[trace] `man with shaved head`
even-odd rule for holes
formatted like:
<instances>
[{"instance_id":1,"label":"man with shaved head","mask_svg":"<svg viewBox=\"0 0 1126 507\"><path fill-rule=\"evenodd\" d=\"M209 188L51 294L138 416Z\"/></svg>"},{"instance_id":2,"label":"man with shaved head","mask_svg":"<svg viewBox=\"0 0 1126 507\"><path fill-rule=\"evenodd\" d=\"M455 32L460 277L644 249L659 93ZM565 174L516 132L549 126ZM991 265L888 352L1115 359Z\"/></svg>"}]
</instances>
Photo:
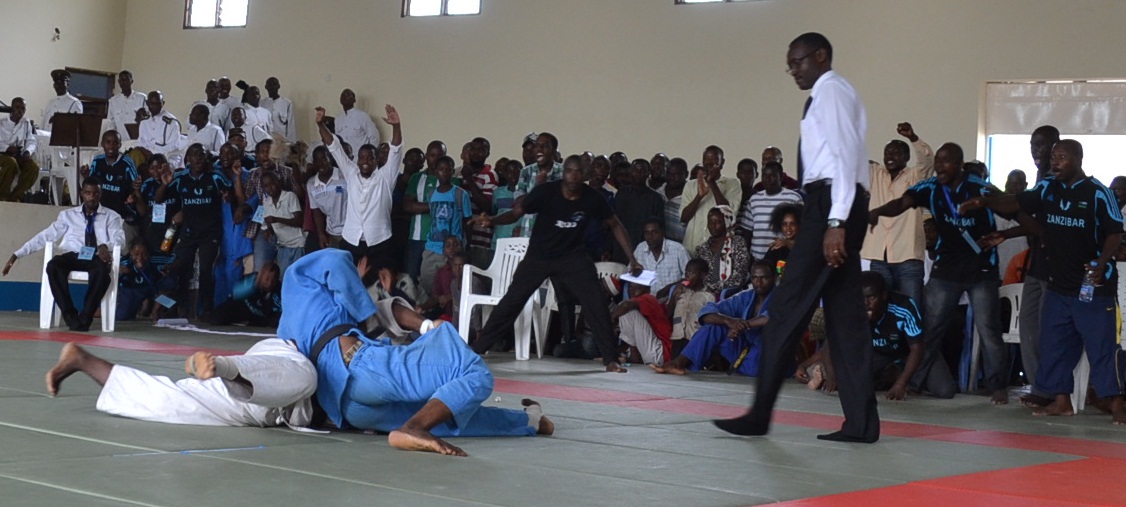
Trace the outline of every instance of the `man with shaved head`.
<instances>
[{"instance_id":1,"label":"man with shaved head","mask_svg":"<svg viewBox=\"0 0 1126 507\"><path fill-rule=\"evenodd\" d=\"M345 89L341 92L340 101L343 111L335 120L335 133L355 150L366 144L376 146L380 145L380 135L373 120L368 113L355 108L356 94L350 89Z\"/></svg>"}]
</instances>

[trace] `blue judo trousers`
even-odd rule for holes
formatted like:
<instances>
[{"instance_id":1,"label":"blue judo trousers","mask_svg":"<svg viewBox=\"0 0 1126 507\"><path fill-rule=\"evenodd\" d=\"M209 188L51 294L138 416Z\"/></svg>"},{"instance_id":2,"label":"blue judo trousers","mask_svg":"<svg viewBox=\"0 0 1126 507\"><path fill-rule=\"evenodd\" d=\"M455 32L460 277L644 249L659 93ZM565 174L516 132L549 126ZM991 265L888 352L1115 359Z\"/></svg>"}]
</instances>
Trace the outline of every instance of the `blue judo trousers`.
<instances>
[{"instance_id":1,"label":"blue judo trousers","mask_svg":"<svg viewBox=\"0 0 1126 507\"><path fill-rule=\"evenodd\" d=\"M344 366L338 338L332 338L319 354L316 364L318 374L317 399L330 419L340 428L352 427L388 432L400 427L432 399L441 400L451 411L454 418L430 430L436 436L533 436L537 429L530 427L527 414L520 410L480 406L492 393L493 377L482 359L468 347L450 324L444 323L405 346L392 345L391 340L367 337L357 327L348 333L357 336L363 344L348 366ZM282 287L282 313L278 331L279 339L295 339L300 352L309 356L316 340L327 330L337 325L361 323L378 310L361 281L348 251L325 249L304 256L286 270Z\"/></svg>"},{"instance_id":2,"label":"blue judo trousers","mask_svg":"<svg viewBox=\"0 0 1126 507\"><path fill-rule=\"evenodd\" d=\"M758 376L762 346L761 341L762 328L755 328L743 332L733 339L729 339L727 326L712 324L702 324L681 353L691 361L689 371L698 371L709 363L712 356L717 350L729 364L736 365L743 354L747 353L734 372L747 376ZM767 315L771 294L765 300L760 312L756 315L752 315L756 292L752 289L747 289L718 302L707 303L701 310L697 319L713 313L745 320Z\"/></svg>"}]
</instances>

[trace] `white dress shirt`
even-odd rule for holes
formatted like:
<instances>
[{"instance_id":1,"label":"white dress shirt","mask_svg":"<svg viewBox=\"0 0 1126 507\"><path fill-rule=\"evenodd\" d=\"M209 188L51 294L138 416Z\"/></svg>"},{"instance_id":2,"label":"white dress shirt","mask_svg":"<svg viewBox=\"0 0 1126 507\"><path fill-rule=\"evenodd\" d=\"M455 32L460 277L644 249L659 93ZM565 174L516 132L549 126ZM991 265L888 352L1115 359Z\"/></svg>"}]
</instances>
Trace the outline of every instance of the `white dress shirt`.
<instances>
[{"instance_id":1,"label":"white dress shirt","mask_svg":"<svg viewBox=\"0 0 1126 507\"><path fill-rule=\"evenodd\" d=\"M51 119L57 113L84 113L83 106L80 100L68 93L63 95L55 97L48 101L43 110L42 121L39 127L47 131L51 130Z\"/></svg>"},{"instance_id":2,"label":"white dress shirt","mask_svg":"<svg viewBox=\"0 0 1126 507\"><path fill-rule=\"evenodd\" d=\"M339 137L328 147L330 153L337 162L347 184L348 194L344 226L341 234L343 239L354 246L363 241L370 247L391 238L391 219L392 193L399 171L402 156L401 145L391 145L387 162L381 167L377 168L369 178L361 177L357 164L345 156Z\"/></svg>"},{"instance_id":3,"label":"white dress shirt","mask_svg":"<svg viewBox=\"0 0 1126 507\"><path fill-rule=\"evenodd\" d=\"M181 134L181 125L174 115L165 110L160 113L144 120L139 124L138 135L138 145L154 153L164 154L168 159L169 164L176 169L182 167L182 158L178 152ZM171 122L166 122L164 118L169 118Z\"/></svg>"},{"instance_id":4,"label":"white dress shirt","mask_svg":"<svg viewBox=\"0 0 1126 507\"><path fill-rule=\"evenodd\" d=\"M866 189L870 186L865 140L867 126L865 109L853 87L844 78L832 71L828 71L820 76L811 89L812 102L801 123L801 153L804 170L803 185L825 179L831 180L831 195L832 203L828 218L844 220L848 217L856 192L856 185L860 184Z\"/></svg>"},{"instance_id":5,"label":"white dress shirt","mask_svg":"<svg viewBox=\"0 0 1126 507\"><path fill-rule=\"evenodd\" d=\"M230 119L230 112L236 108L243 107L242 100L234 95L230 95L227 99L219 99L219 102L225 105L226 109L226 116L223 120L223 126L225 130L229 130L232 126Z\"/></svg>"},{"instance_id":6,"label":"white dress shirt","mask_svg":"<svg viewBox=\"0 0 1126 507\"><path fill-rule=\"evenodd\" d=\"M13 254L19 259L43 249L48 242L59 241L59 253L78 252L85 246L86 217L81 206L61 211L55 222L29 240ZM111 249L115 246L125 245L125 237L122 218L118 213L104 206L99 206L95 213L94 224L95 234L98 245L106 245Z\"/></svg>"},{"instance_id":7,"label":"white dress shirt","mask_svg":"<svg viewBox=\"0 0 1126 507\"><path fill-rule=\"evenodd\" d=\"M35 132L29 119L25 116L17 123L12 121L9 115L5 115L0 120L0 152L6 151L10 146L15 145L21 146L23 151L34 154L37 147L37 142Z\"/></svg>"},{"instance_id":8,"label":"white dress shirt","mask_svg":"<svg viewBox=\"0 0 1126 507\"><path fill-rule=\"evenodd\" d=\"M195 125L190 125L187 135L181 136L178 147L178 151L184 151L193 144L198 143L212 156L218 156L220 148L226 141L226 135L220 127L211 123L207 123L202 129L197 129Z\"/></svg>"},{"instance_id":9,"label":"white dress shirt","mask_svg":"<svg viewBox=\"0 0 1126 507\"><path fill-rule=\"evenodd\" d=\"M365 144L371 144L378 147L380 140L380 135L373 120L367 113L356 108L352 108L335 118L335 131L337 135L351 146L353 154L358 154L360 147Z\"/></svg>"},{"instance_id":10,"label":"white dress shirt","mask_svg":"<svg viewBox=\"0 0 1126 507\"><path fill-rule=\"evenodd\" d=\"M209 114L209 122L225 130L229 117L230 111L226 103L222 101L218 101L214 106L205 100L194 102L193 107L196 105L203 105L208 108Z\"/></svg>"},{"instance_id":11,"label":"white dress shirt","mask_svg":"<svg viewBox=\"0 0 1126 507\"><path fill-rule=\"evenodd\" d=\"M289 99L279 96L277 100L266 97L260 99L260 106L265 109L271 112L272 133L278 133L292 143L297 141L296 126L293 104Z\"/></svg>"},{"instance_id":12,"label":"white dress shirt","mask_svg":"<svg viewBox=\"0 0 1126 507\"><path fill-rule=\"evenodd\" d=\"M272 128L272 113L268 109L261 107L257 107L244 103L241 106L245 114L245 123L243 127L245 130L250 126L258 125L263 127L263 130L269 133Z\"/></svg>"},{"instance_id":13,"label":"white dress shirt","mask_svg":"<svg viewBox=\"0 0 1126 507\"><path fill-rule=\"evenodd\" d=\"M122 141L130 140L131 138L125 126L127 124L131 124L136 123L136 111L141 108L147 108L146 104L147 96L145 93L134 90L128 97L120 93L116 94L108 100L108 119L113 123L113 128L120 134Z\"/></svg>"}]
</instances>

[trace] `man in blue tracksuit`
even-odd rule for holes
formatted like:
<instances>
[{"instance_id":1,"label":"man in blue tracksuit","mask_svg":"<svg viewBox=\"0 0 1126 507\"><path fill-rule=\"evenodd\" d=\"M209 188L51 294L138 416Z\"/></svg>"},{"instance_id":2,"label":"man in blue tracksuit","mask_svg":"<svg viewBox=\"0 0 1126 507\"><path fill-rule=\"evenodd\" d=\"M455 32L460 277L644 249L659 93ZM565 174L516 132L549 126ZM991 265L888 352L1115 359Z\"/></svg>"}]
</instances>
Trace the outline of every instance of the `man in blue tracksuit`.
<instances>
[{"instance_id":1,"label":"man in blue tracksuit","mask_svg":"<svg viewBox=\"0 0 1126 507\"><path fill-rule=\"evenodd\" d=\"M426 331L410 345L394 346L388 338L372 338L358 326L378 311L362 283L350 253L335 249L326 249L305 256L287 269L282 286L283 310L277 336L297 341L298 350L311 359L318 370L317 400L337 428L354 427L389 432L389 443L396 448L463 456L465 452L439 438L450 436L527 436L552 433L553 426L534 401L525 400L526 411L480 406L492 393L493 377L482 359L468 347L451 325L444 323L428 331L432 324L405 306L393 305L394 320L404 328Z\"/></svg>"}]
</instances>

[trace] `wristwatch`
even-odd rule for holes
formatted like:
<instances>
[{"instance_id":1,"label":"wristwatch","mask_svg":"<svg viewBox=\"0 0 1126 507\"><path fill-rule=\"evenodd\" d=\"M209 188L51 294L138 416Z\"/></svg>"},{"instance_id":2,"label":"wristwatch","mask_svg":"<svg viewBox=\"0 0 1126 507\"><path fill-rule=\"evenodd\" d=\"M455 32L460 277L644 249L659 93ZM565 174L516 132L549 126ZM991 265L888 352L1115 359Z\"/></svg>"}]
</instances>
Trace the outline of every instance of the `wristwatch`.
<instances>
[{"instance_id":1,"label":"wristwatch","mask_svg":"<svg viewBox=\"0 0 1126 507\"><path fill-rule=\"evenodd\" d=\"M827 226L830 228L843 228L845 225L845 221L838 219L831 219L833 218L827 220Z\"/></svg>"}]
</instances>

